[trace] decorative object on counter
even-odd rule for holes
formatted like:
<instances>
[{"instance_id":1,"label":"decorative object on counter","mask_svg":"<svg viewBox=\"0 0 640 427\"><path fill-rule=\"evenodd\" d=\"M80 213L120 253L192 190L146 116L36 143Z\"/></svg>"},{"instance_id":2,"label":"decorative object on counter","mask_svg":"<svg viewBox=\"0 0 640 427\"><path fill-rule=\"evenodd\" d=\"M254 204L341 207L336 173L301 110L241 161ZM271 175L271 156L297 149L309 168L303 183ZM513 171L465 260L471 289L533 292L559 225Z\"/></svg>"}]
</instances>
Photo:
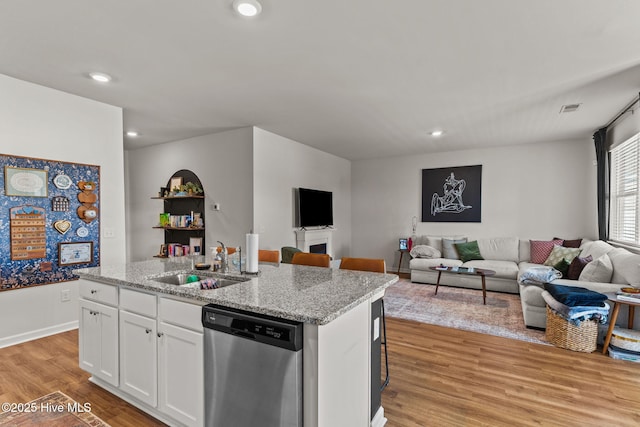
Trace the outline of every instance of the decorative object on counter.
<instances>
[{"instance_id":1,"label":"decorative object on counter","mask_svg":"<svg viewBox=\"0 0 640 427\"><path fill-rule=\"evenodd\" d=\"M64 196L56 196L52 198L51 203L51 210L55 212L65 212L70 210L70 202L68 198Z\"/></svg>"},{"instance_id":2,"label":"decorative object on counter","mask_svg":"<svg viewBox=\"0 0 640 427\"><path fill-rule=\"evenodd\" d=\"M246 233L246 243L245 247L246 251L246 255L245 272L253 274L258 273L259 253L258 255L259 245L259 235L252 233Z\"/></svg>"},{"instance_id":3,"label":"decorative object on counter","mask_svg":"<svg viewBox=\"0 0 640 427\"><path fill-rule=\"evenodd\" d=\"M0 167L3 172L0 179L5 178L5 182L0 184L2 188L10 190L4 194L11 197L0 197L0 222L6 225L0 229L0 290L9 290L50 284L77 279L73 271L75 266L58 265L58 243L72 234L72 238L76 236L79 226L86 224L77 217L77 209L82 203L78 198L78 188L76 184L81 181L93 183L93 194L96 217L80 234L87 233L80 240L94 241L92 262L86 266L99 266L100 254L99 195L100 166L0 154ZM58 223L58 230L54 224L58 221L67 221L72 225L65 231L66 222ZM73 234L67 231L74 230Z\"/></svg>"},{"instance_id":4,"label":"decorative object on counter","mask_svg":"<svg viewBox=\"0 0 640 427\"><path fill-rule=\"evenodd\" d=\"M9 166L5 166L5 195L10 196L33 197L48 197L48 174L47 170L24 168Z\"/></svg>"},{"instance_id":5,"label":"decorative object on counter","mask_svg":"<svg viewBox=\"0 0 640 427\"><path fill-rule=\"evenodd\" d=\"M67 233L68 232L72 225L70 221L66 220L61 220L53 222L53 226L59 233L63 235Z\"/></svg>"}]
</instances>

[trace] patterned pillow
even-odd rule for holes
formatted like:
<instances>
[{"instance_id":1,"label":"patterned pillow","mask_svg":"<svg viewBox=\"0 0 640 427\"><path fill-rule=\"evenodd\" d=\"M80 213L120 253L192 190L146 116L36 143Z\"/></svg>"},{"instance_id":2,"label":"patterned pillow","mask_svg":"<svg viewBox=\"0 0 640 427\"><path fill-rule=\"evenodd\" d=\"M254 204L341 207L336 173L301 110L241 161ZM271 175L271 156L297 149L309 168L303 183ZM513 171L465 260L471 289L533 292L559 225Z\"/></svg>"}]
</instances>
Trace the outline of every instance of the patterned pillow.
<instances>
[{"instance_id":1,"label":"patterned pillow","mask_svg":"<svg viewBox=\"0 0 640 427\"><path fill-rule=\"evenodd\" d=\"M543 265L551 266L555 266L559 261L563 259L567 261L567 267L573 260L573 259L579 255L581 251L579 248L573 248L556 245L554 245L553 249L545 261Z\"/></svg>"},{"instance_id":2,"label":"patterned pillow","mask_svg":"<svg viewBox=\"0 0 640 427\"><path fill-rule=\"evenodd\" d=\"M584 258L575 257L569 266L567 273L567 279L574 280L578 280L582 271L588 263L592 261L593 259L591 255Z\"/></svg>"},{"instance_id":3,"label":"patterned pillow","mask_svg":"<svg viewBox=\"0 0 640 427\"><path fill-rule=\"evenodd\" d=\"M410 254L412 258L441 258L441 252L433 247L426 245L416 245L411 248Z\"/></svg>"},{"instance_id":4,"label":"patterned pillow","mask_svg":"<svg viewBox=\"0 0 640 427\"><path fill-rule=\"evenodd\" d=\"M442 253L442 257L448 259L460 259L458 253L455 248L453 244L460 243L466 243L468 238L463 238L461 239L455 239L457 240L449 239L442 239L442 245L443 249Z\"/></svg>"},{"instance_id":5,"label":"patterned pillow","mask_svg":"<svg viewBox=\"0 0 640 427\"><path fill-rule=\"evenodd\" d=\"M554 245L562 245L563 241L558 239L555 240L545 241L530 240L530 250L531 262L537 264L543 264L546 260L550 254L553 249Z\"/></svg>"}]
</instances>

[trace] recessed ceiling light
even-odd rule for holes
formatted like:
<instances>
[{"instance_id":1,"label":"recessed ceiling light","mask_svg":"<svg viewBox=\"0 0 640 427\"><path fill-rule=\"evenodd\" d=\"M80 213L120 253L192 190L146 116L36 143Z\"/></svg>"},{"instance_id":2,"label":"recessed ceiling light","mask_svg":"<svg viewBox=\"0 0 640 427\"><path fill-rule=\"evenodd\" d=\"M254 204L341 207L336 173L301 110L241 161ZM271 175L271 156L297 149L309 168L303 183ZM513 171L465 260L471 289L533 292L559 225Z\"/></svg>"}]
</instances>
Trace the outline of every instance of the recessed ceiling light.
<instances>
[{"instance_id":1,"label":"recessed ceiling light","mask_svg":"<svg viewBox=\"0 0 640 427\"><path fill-rule=\"evenodd\" d=\"M435 137L439 137L443 135L444 132L441 130L436 130L431 132L431 136Z\"/></svg>"},{"instance_id":2,"label":"recessed ceiling light","mask_svg":"<svg viewBox=\"0 0 640 427\"><path fill-rule=\"evenodd\" d=\"M136 131L128 131L127 130L126 135L130 137L135 137L139 136L139 133Z\"/></svg>"},{"instance_id":3,"label":"recessed ceiling light","mask_svg":"<svg viewBox=\"0 0 640 427\"><path fill-rule=\"evenodd\" d=\"M113 78L109 75L104 73L98 72L93 72L88 75L93 79L93 80L102 83L107 83L111 81L112 79Z\"/></svg>"},{"instance_id":4,"label":"recessed ceiling light","mask_svg":"<svg viewBox=\"0 0 640 427\"><path fill-rule=\"evenodd\" d=\"M256 0L234 0L233 5L234 10L241 15L247 17L253 17L261 13L262 8L260 3Z\"/></svg>"}]
</instances>

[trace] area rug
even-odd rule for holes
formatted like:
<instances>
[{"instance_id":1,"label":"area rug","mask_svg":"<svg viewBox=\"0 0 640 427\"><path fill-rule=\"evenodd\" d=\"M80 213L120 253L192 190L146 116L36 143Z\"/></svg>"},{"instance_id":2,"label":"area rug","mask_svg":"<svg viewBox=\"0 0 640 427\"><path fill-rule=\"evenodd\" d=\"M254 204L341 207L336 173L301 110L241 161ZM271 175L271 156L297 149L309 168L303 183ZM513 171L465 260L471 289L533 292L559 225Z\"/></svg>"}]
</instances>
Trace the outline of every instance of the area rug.
<instances>
[{"instance_id":1,"label":"area rug","mask_svg":"<svg viewBox=\"0 0 640 427\"><path fill-rule=\"evenodd\" d=\"M16 427L27 426L68 427L109 427L109 425L96 416L90 413L91 408L90 404L82 403L78 403L60 391L56 391L27 403L4 403L3 408L4 412L0 414L0 425Z\"/></svg>"},{"instance_id":2,"label":"area rug","mask_svg":"<svg viewBox=\"0 0 640 427\"><path fill-rule=\"evenodd\" d=\"M440 286L438 290L438 295L435 295L435 285L413 283L407 279L401 279L386 290L384 301L386 316L412 320L424 323L454 328L536 343L547 344L544 331L529 329L525 327L522 313L521 303L518 295L487 291L486 305L483 305L482 294L481 290Z\"/></svg>"}]
</instances>

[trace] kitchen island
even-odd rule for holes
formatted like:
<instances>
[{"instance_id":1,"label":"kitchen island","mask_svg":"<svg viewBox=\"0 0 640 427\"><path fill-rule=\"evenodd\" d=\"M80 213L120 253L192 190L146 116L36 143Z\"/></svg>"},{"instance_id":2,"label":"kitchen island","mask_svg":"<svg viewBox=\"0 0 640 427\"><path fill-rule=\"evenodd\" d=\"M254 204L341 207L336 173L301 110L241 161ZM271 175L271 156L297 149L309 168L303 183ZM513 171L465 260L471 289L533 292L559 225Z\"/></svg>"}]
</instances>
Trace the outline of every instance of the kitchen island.
<instances>
[{"instance_id":1,"label":"kitchen island","mask_svg":"<svg viewBox=\"0 0 640 427\"><path fill-rule=\"evenodd\" d=\"M174 425L204 425L203 366L208 362L203 358L201 306L212 303L221 306L303 323L303 418L305 426L382 426L385 422L383 407L376 408L371 406L371 390L379 387L377 380L371 381L372 342L379 340L380 326L379 313L372 312L372 304L384 295L384 289L399 279L394 275L282 264L260 264L259 275L230 274L224 278L239 282L218 289L202 290L192 286L163 283L164 279L179 273L221 276L216 273L191 271L190 265L175 259L163 260L158 259L115 266L106 266L76 270L80 278L80 366L92 374L92 381L167 423Z\"/></svg>"}]
</instances>

